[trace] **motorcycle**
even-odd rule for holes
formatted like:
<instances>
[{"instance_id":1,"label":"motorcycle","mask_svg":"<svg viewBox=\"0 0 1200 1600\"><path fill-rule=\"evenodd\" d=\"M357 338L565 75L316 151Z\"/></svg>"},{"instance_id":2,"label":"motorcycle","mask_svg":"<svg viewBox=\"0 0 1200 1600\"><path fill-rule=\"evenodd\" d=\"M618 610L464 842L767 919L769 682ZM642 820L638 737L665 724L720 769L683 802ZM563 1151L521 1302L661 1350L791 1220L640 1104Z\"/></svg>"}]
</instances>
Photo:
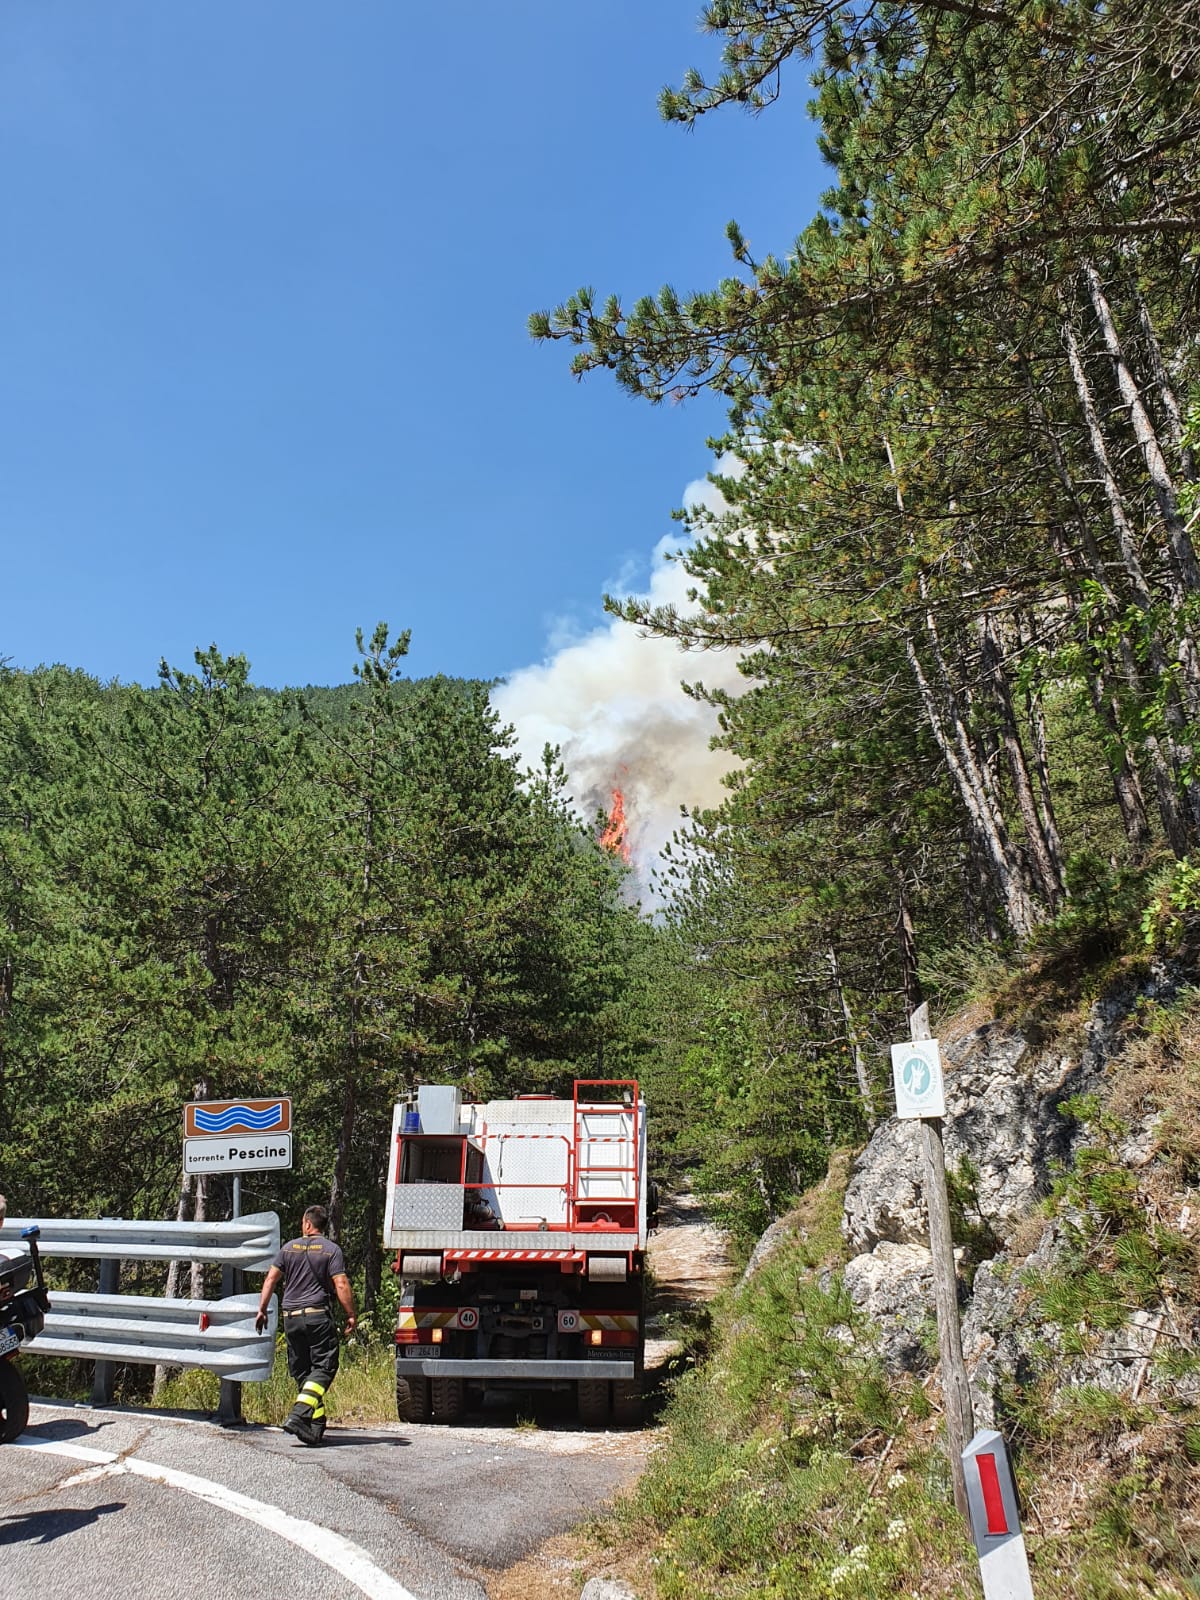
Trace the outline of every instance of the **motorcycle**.
<instances>
[{"instance_id":1,"label":"motorcycle","mask_svg":"<svg viewBox=\"0 0 1200 1600\"><path fill-rule=\"evenodd\" d=\"M0 1263L0 1443L9 1443L23 1432L27 1424L29 1408L28 1393L16 1360L21 1344L34 1339L42 1330L50 1307L37 1241L41 1230L35 1225L22 1230L21 1239L28 1245L28 1253Z\"/></svg>"}]
</instances>

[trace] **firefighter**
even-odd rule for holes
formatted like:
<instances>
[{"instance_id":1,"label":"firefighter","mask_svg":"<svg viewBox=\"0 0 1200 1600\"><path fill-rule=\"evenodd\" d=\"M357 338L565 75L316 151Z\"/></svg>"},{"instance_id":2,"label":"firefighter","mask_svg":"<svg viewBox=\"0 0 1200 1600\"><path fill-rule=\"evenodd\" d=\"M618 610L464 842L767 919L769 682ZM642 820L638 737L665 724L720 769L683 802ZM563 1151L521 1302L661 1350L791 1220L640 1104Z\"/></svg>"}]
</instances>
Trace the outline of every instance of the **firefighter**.
<instances>
[{"instance_id":1,"label":"firefighter","mask_svg":"<svg viewBox=\"0 0 1200 1600\"><path fill-rule=\"evenodd\" d=\"M264 1279L255 1326L260 1334L266 1326L268 1307L276 1286L282 1279L282 1319L286 1340L289 1372L298 1385L297 1399L282 1427L306 1445L319 1445L326 1427L325 1396L339 1366L339 1333L332 1313L334 1296L345 1314L345 1333L348 1338L357 1325L354 1299L340 1246L324 1237L329 1215L323 1206L313 1204L303 1214L301 1236L281 1247Z\"/></svg>"}]
</instances>

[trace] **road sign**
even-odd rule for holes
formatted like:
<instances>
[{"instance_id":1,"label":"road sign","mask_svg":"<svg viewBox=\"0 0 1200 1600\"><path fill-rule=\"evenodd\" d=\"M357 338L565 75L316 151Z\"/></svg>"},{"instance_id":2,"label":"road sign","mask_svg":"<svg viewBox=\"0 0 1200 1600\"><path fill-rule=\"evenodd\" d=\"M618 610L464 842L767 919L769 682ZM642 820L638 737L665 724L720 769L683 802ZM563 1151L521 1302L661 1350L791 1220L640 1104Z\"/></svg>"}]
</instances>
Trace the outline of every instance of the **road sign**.
<instances>
[{"instance_id":1,"label":"road sign","mask_svg":"<svg viewBox=\"0 0 1200 1600\"><path fill-rule=\"evenodd\" d=\"M1015 1487L1004 1442L996 1430L979 1430L962 1453L962 1458L971 1527L978 1555L985 1600L1033 1600L1033 1592L1018 1511Z\"/></svg>"},{"instance_id":2,"label":"road sign","mask_svg":"<svg viewBox=\"0 0 1200 1600\"><path fill-rule=\"evenodd\" d=\"M184 1108L184 1139L225 1137L230 1134L283 1134L291 1130L291 1098L278 1096L268 1099L221 1100L189 1103Z\"/></svg>"},{"instance_id":3,"label":"road sign","mask_svg":"<svg viewBox=\"0 0 1200 1600\"><path fill-rule=\"evenodd\" d=\"M919 1039L891 1045L891 1056L898 1117L907 1119L940 1118L945 1115L944 1086L938 1041L931 1039Z\"/></svg>"},{"instance_id":4,"label":"road sign","mask_svg":"<svg viewBox=\"0 0 1200 1600\"><path fill-rule=\"evenodd\" d=\"M188 1103L184 1109L184 1172L189 1174L232 1173L291 1168L293 1161L291 1123L291 1099L285 1096L266 1099L223 1100Z\"/></svg>"},{"instance_id":5,"label":"road sign","mask_svg":"<svg viewBox=\"0 0 1200 1600\"><path fill-rule=\"evenodd\" d=\"M290 1133L259 1135L232 1134L219 1138L209 1136L184 1140L184 1172L190 1174L232 1173L291 1168L293 1161L292 1137Z\"/></svg>"}]
</instances>

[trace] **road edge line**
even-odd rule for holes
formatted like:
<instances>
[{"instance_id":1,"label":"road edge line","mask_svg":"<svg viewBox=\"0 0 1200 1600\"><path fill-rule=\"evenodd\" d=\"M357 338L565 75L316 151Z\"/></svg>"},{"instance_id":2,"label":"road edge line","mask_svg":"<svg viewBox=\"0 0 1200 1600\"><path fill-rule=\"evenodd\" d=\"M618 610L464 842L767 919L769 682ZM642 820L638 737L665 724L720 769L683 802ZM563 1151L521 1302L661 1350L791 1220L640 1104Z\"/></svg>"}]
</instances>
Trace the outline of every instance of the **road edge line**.
<instances>
[{"instance_id":1,"label":"road edge line","mask_svg":"<svg viewBox=\"0 0 1200 1600\"><path fill-rule=\"evenodd\" d=\"M133 1456L121 1458L114 1453L56 1441L28 1440L20 1437L11 1444L36 1452L57 1455L99 1466L112 1466L185 1493L256 1524L299 1547L352 1583L369 1600L418 1600L406 1588L375 1564L366 1551L341 1535L308 1520L295 1517L280 1508L245 1495L217 1482Z\"/></svg>"}]
</instances>

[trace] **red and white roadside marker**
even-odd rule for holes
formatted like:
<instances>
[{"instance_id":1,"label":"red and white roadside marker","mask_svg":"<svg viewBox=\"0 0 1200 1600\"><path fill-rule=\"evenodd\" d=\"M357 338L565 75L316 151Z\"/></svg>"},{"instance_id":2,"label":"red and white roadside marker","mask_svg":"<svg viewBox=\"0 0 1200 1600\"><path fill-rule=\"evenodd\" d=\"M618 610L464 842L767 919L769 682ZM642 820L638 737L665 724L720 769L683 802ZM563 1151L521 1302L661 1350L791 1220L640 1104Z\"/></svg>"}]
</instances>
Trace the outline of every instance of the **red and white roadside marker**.
<instances>
[{"instance_id":1,"label":"red and white roadside marker","mask_svg":"<svg viewBox=\"0 0 1200 1600\"><path fill-rule=\"evenodd\" d=\"M962 1453L962 1458L972 1532L978 1555L985 1600L1033 1600L1033 1592L1019 1517L1014 1482L1004 1441L996 1430L979 1430Z\"/></svg>"}]
</instances>

